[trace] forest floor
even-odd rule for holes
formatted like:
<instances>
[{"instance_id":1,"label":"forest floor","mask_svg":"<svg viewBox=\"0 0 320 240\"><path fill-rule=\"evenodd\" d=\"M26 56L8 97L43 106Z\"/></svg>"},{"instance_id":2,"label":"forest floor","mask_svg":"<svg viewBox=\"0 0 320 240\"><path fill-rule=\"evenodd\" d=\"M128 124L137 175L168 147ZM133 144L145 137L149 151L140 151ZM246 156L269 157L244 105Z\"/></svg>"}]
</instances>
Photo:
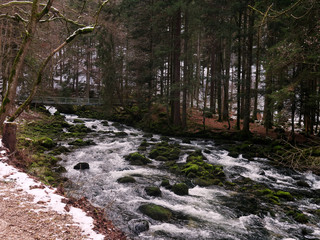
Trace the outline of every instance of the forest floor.
<instances>
[{"instance_id":1,"label":"forest floor","mask_svg":"<svg viewBox=\"0 0 320 240\"><path fill-rule=\"evenodd\" d=\"M236 132L236 120L232 119L230 121L230 130L228 121L218 121L218 116L214 115L213 116L212 118L205 118L205 126L206 130L210 130L210 131L218 133L221 132ZM267 135L265 127L261 124L261 119L260 121L252 123L250 123L250 130L254 136L267 137L274 139L278 139L280 138L279 134L275 128L271 129L268 130L268 134ZM196 124L199 126L203 126L203 116L202 112L194 110L190 113L189 118L189 119L192 124ZM295 140L298 143L306 143L310 137L308 138L304 135L297 132L296 131ZM286 131L285 130L284 135L286 139L290 139L290 135L291 133L290 131ZM241 121L241 127L242 125L242 119Z\"/></svg>"}]
</instances>

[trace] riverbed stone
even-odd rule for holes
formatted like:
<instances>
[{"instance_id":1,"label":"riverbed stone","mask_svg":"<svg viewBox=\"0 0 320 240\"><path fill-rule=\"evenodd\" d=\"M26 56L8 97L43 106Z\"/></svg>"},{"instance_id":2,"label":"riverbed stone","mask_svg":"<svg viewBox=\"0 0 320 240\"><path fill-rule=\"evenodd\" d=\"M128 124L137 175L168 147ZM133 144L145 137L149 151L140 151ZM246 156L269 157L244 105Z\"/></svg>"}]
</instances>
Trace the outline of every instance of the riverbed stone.
<instances>
[{"instance_id":1,"label":"riverbed stone","mask_svg":"<svg viewBox=\"0 0 320 240\"><path fill-rule=\"evenodd\" d=\"M156 197L161 196L162 193L159 187L155 186L148 186L150 187L146 187L145 190L147 194L147 195L151 196L155 196Z\"/></svg>"},{"instance_id":2,"label":"riverbed stone","mask_svg":"<svg viewBox=\"0 0 320 240\"><path fill-rule=\"evenodd\" d=\"M189 190L188 186L184 183L177 183L172 186L172 191L176 194L181 196L186 195L188 195L189 191L187 190Z\"/></svg>"},{"instance_id":3,"label":"riverbed stone","mask_svg":"<svg viewBox=\"0 0 320 240\"><path fill-rule=\"evenodd\" d=\"M139 234L142 232L149 230L149 222L147 220L141 219L133 219L129 221L128 224L129 229L134 233L138 235Z\"/></svg>"},{"instance_id":4,"label":"riverbed stone","mask_svg":"<svg viewBox=\"0 0 320 240\"><path fill-rule=\"evenodd\" d=\"M144 204L146 205L141 205L138 209L144 214L155 220L164 221L168 221L172 218L173 214L171 210L167 208L163 207L159 205L153 204Z\"/></svg>"},{"instance_id":5,"label":"riverbed stone","mask_svg":"<svg viewBox=\"0 0 320 240\"><path fill-rule=\"evenodd\" d=\"M81 162L77 164L74 166L74 169L79 170L85 170L90 168L88 163L84 162Z\"/></svg>"},{"instance_id":6,"label":"riverbed stone","mask_svg":"<svg viewBox=\"0 0 320 240\"><path fill-rule=\"evenodd\" d=\"M133 177L129 176L124 176L126 177L122 177L118 179L117 180L118 183L123 183L121 184L128 183L135 183L136 181Z\"/></svg>"},{"instance_id":7,"label":"riverbed stone","mask_svg":"<svg viewBox=\"0 0 320 240\"><path fill-rule=\"evenodd\" d=\"M135 165L145 165L152 162L152 161L143 155L137 152L133 152L135 153L130 153L129 155L125 156L125 159L128 161L130 161L130 164Z\"/></svg>"}]
</instances>

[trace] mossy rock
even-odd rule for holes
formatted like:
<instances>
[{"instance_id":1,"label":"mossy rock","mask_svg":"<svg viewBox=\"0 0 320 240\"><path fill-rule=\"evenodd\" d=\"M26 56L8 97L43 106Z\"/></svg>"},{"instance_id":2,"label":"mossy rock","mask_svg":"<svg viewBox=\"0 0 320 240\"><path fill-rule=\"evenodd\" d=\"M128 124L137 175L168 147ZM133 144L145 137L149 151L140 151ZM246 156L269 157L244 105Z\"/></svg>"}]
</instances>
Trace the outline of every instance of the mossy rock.
<instances>
[{"instance_id":1,"label":"mossy rock","mask_svg":"<svg viewBox=\"0 0 320 240\"><path fill-rule=\"evenodd\" d=\"M301 187L311 188L310 187L310 186L306 181L300 180L298 182L297 180L297 185Z\"/></svg>"},{"instance_id":2,"label":"mossy rock","mask_svg":"<svg viewBox=\"0 0 320 240\"><path fill-rule=\"evenodd\" d=\"M108 121L103 121L100 123L104 126L109 126L109 125Z\"/></svg>"},{"instance_id":3,"label":"mossy rock","mask_svg":"<svg viewBox=\"0 0 320 240\"><path fill-rule=\"evenodd\" d=\"M129 176L124 176L126 177L122 177L118 179L117 178L117 182L122 184L129 183L135 183L136 181L133 177Z\"/></svg>"},{"instance_id":4,"label":"mossy rock","mask_svg":"<svg viewBox=\"0 0 320 240\"><path fill-rule=\"evenodd\" d=\"M160 189L158 188L160 187L153 186L149 186L151 187L146 187L145 190L147 194L147 195L151 196L155 196L156 197L161 196L162 193Z\"/></svg>"},{"instance_id":5,"label":"mossy rock","mask_svg":"<svg viewBox=\"0 0 320 240\"><path fill-rule=\"evenodd\" d=\"M81 139L77 139L73 141L67 144L70 144L68 145L79 146L85 146L96 145L93 140L88 140L84 141Z\"/></svg>"},{"instance_id":6,"label":"mossy rock","mask_svg":"<svg viewBox=\"0 0 320 240\"><path fill-rule=\"evenodd\" d=\"M145 165L152 162L151 160L147 158L143 155L137 152L133 152L135 153L130 153L129 155L125 156L125 159L128 161L130 161L130 164L135 165Z\"/></svg>"},{"instance_id":7,"label":"mossy rock","mask_svg":"<svg viewBox=\"0 0 320 240\"><path fill-rule=\"evenodd\" d=\"M169 160L167 157L163 156L157 156L155 159L155 160L165 162Z\"/></svg>"},{"instance_id":8,"label":"mossy rock","mask_svg":"<svg viewBox=\"0 0 320 240\"><path fill-rule=\"evenodd\" d=\"M214 185L219 185L219 186L223 183L218 179L209 179L197 178L194 180L194 184L200 186L200 187L204 187Z\"/></svg>"},{"instance_id":9,"label":"mossy rock","mask_svg":"<svg viewBox=\"0 0 320 240\"><path fill-rule=\"evenodd\" d=\"M274 194L278 197L289 201L293 201L294 199L292 195L288 192L282 191L278 191Z\"/></svg>"},{"instance_id":10,"label":"mossy rock","mask_svg":"<svg viewBox=\"0 0 320 240\"><path fill-rule=\"evenodd\" d=\"M124 132L116 132L114 133L116 137L124 137L128 136L128 133Z\"/></svg>"},{"instance_id":11,"label":"mossy rock","mask_svg":"<svg viewBox=\"0 0 320 240\"><path fill-rule=\"evenodd\" d=\"M164 179L163 181L162 179L161 186L166 188L167 189L171 189L172 187L168 179Z\"/></svg>"},{"instance_id":12,"label":"mossy rock","mask_svg":"<svg viewBox=\"0 0 320 240\"><path fill-rule=\"evenodd\" d=\"M300 211L291 210L287 212L288 217L289 216L292 216L294 220L300 223L305 224L309 222L309 220L308 216L304 214Z\"/></svg>"},{"instance_id":13,"label":"mossy rock","mask_svg":"<svg viewBox=\"0 0 320 240\"><path fill-rule=\"evenodd\" d=\"M70 151L67 147L63 146L60 146L56 148L49 153L53 155L58 155L64 153L70 152Z\"/></svg>"},{"instance_id":14,"label":"mossy rock","mask_svg":"<svg viewBox=\"0 0 320 240\"><path fill-rule=\"evenodd\" d=\"M79 119L74 119L73 122L75 123L79 123L83 124L85 122L83 120Z\"/></svg>"},{"instance_id":15,"label":"mossy rock","mask_svg":"<svg viewBox=\"0 0 320 240\"><path fill-rule=\"evenodd\" d=\"M274 193L271 189L265 188L266 189L261 189L256 192L261 195L274 194Z\"/></svg>"},{"instance_id":16,"label":"mossy rock","mask_svg":"<svg viewBox=\"0 0 320 240\"><path fill-rule=\"evenodd\" d=\"M179 159L180 153L181 152L178 145L174 144L169 144L166 142L162 142L158 144L150 151L149 157L155 159L160 156L167 158L169 160L175 160Z\"/></svg>"},{"instance_id":17,"label":"mossy rock","mask_svg":"<svg viewBox=\"0 0 320 240\"><path fill-rule=\"evenodd\" d=\"M170 209L163 207L159 205L153 204L144 204L146 205L141 205L138 209L144 214L155 220L162 221L168 221L172 218L173 214Z\"/></svg>"},{"instance_id":18,"label":"mossy rock","mask_svg":"<svg viewBox=\"0 0 320 240\"><path fill-rule=\"evenodd\" d=\"M147 149L147 147L143 146L139 146L138 149L138 151L146 151Z\"/></svg>"},{"instance_id":19,"label":"mossy rock","mask_svg":"<svg viewBox=\"0 0 320 240\"><path fill-rule=\"evenodd\" d=\"M56 146L56 144L51 138L47 137L41 137L41 138L37 140L37 143L41 146L46 148L49 149L54 148L52 147Z\"/></svg>"},{"instance_id":20,"label":"mossy rock","mask_svg":"<svg viewBox=\"0 0 320 240\"><path fill-rule=\"evenodd\" d=\"M149 143L145 140L141 142L140 147L144 146L142 147L148 147L149 145Z\"/></svg>"},{"instance_id":21,"label":"mossy rock","mask_svg":"<svg viewBox=\"0 0 320 240\"><path fill-rule=\"evenodd\" d=\"M73 125L68 128L68 131L71 132L83 133L87 133L92 132L92 130L84 125L85 124L75 124L77 125Z\"/></svg>"},{"instance_id":22,"label":"mossy rock","mask_svg":"<svg viewBox=\"0 0 320 240\"><path fill-rule=\"evenodd\" d=\"M186 195L190 194L189 193L189 189L188 186L184 183L177 183L172 186L172 191L176 194L181 196Z\"/></svg>"}]
</instances>

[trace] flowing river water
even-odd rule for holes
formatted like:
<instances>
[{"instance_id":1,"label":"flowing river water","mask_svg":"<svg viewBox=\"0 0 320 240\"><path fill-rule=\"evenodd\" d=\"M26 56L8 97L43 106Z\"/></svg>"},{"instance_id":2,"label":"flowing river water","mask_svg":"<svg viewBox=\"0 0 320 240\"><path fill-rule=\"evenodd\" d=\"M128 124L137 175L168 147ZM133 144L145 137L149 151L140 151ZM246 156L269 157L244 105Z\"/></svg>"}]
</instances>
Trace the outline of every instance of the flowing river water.
<instances>
[{"instance_id":1,"label":"flowing river water","mask_svg":"<svg viewBox=\"0 0 320 240\"><path fill-rule=\"evenodd\" d=\"M235 158L228 156L228 152L216 146L214 140L196 139L184 144L180 138L170 138L169 142L180 144L182 151L179 162L185 162L189 151L200 149L209 163L222 165L227 178L231 182L235 181L240 178L249 178L256 183L261 183L271 188L296 193L300 196L293 201L286 203L290 207L295 208L307 215L310 221L306 224L298 223L281 211L276 204L270 214L268 211L246 211L245 208L251 208L255 203L248 199L239 192L228 190L221 186L198 187L189 180L189 196L179 196L161 186L162 197L149 197L144 190L146 186L160 186L162 179L169 179L171 184L187 180L183 177L175 175L160 167L160 163L154 160L146 166L131 166L124 156L137 151L143 139L153 144L161 142L161 135L147 135L142 131L123 125L117 125L110 122L108 127L99 120L81 119L85 121L85 125L93 130L84 140L93 140L97 145L78 148L70 153L62 156L62 164L67 170L66 176L73 182L69 187L68 191L75 196L85 196L93 203L105 209L109 218L133 239L240 239L246 240L281 239L285 240L300 239L320 239L320 224L317 217L310 213L320 209L320 177L311 173L300 173L289 169L273 167L267 159L257 159L253 161L249 161L241 156ZM173 219L167 222L156 221L141 213L138 208L145 203L153 203L170 209L184 217ZM149 223L150 229L137 235L130 231L128 224L133 219L146 219ZM117 179L124 176L133 176L137 182L124 184L118 183ZM74 166L80 162L87 162L91 167L87 170L75 170ZM71 125L77 116L71 115L66 115L66 119ZM302 180L310 186L298 186L297 182Z\"/></svg>"}]
</instances>

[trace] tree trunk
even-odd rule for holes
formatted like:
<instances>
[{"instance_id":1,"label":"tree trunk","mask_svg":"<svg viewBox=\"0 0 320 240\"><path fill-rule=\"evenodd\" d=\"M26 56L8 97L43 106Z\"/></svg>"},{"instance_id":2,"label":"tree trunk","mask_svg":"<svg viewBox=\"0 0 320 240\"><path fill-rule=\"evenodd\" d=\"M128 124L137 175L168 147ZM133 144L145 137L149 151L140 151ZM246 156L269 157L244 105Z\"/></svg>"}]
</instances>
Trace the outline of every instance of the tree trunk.
<instances>
[{"instance_id":1,"label":"tree trunk","mask_svg":"<svg viewBox=\"0 0 320 240\"><path fill-rule=\"evenodd\" d=\"M1 129L6 118L6 117L10 115L14 107L16 98L16 92L18 83L18 79L21 73L24 61L34 36L33 35L35 31L37 22L38 8L38 0L34 0L32 6L31 14L28 26L27 25L27 30L21 45L13 63L8 81L8 88L4 97L0 110L1 113L0 118L0 127Z\"/></svg>"},{"instance_id":2,"label":"tree trunk","mask_svg":"<svg viewBox=\"0 0 320 240\"><path fill-rule=\"evenodd\" d=\"M12 154L16 149L16 137L17 125L14 123L5 123L3 129L3 135L2 142L5 147L9 149Z\"/></svg>"},{"instance_id":3,"label":"tree trunk","mask_svg":"<svg viewBox=\"0 0 320 240\"><path fill-rule=\"evenodd\" d=\"M187 126L187 85L189 81L189 69L188 71L189 65L189 21L188 4L187 4L185 12L185 19L184 46L184 68L183 87L183 91L182 110L182 127L185 129Z\"/></svg>"},{"instance_id":4,"label":"tree trunk","mask_svg":"<svg viewBox=\"0 0 320 240\"><path fill-rule=\"evenodd\" d=\"M179 8L176 12L175 16L174 29L174 47L173 66L174 68L173 75L173 124L177 126L181 125L180 108L180 65L181 43L181 9L179 6Z\"/></svg>"},{"instance_id":5,"label":"tree trunk","mask_svg":"<svg viewBox=\"0 0 320 240\"><path fill-rule=\"evenodd\" d=\"M249 13L249 22L248 39L247 60L247 72L245 86L245 90L246 90L245 94L244 119L243 128L243 132L248 133L250 132L250 115L251 111L250 107L251 97L251 75L252 69L251 71L252 65L252 56L253 40L253 36L254 16L254 12L250 8Z\"/></svg>"}]
</instances>

